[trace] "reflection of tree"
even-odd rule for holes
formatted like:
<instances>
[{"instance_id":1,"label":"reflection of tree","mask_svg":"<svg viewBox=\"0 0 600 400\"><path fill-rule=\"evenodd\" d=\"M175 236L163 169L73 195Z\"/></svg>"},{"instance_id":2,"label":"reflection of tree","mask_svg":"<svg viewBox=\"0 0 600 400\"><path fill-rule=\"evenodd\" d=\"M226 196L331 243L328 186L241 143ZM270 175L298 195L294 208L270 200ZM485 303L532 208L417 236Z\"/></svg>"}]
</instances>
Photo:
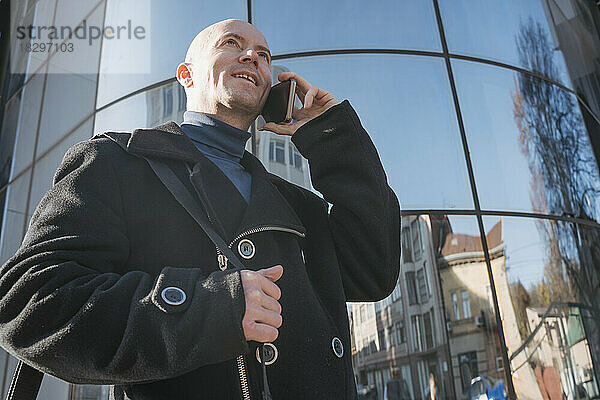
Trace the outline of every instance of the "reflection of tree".
<instances>
[{"instance_id":1,"label":"reflection of tree","mask_svg":"<svg viewBox=\"0 0 600 400\"><path fill-rule=\"evenodd\" d=\"M597 217L595 207L600 191L596 161L590 149L586 131L575 98L569 93L554 85L528 74L519 74L516 83L517 88L513 96L513 113L520 132L521 149L527 158L532 176L530 196L534 210L555 215L568 215L591 220ZM549 259L545 269L547 288L552 299L557 295L566 301L573 293L566 281L577 288L578 293L586 303L591 304L593 288L588 287L589 278L584 268L579 268L576 260L580 254L577 247L577 232L573 224L542 221L539 227L549 246ZM558 69L553 61L553 50L545 31L538 22L531 19L522 25L516 40L521 63L528 69L539 72L553 80L559 81Z\"/></svg>"},{"instance_id":2,"label":"reflection of tree","mask_svg":"<svg viewBox=\"0 0 600 400\"><path fill-rule=\"evenodd\" d=\"M520 147L527 158L532 178L530 196L535 211L556 215L564 215L589 220L598 220L597 202L600 191L597 163L589 145L589 139L575 97L559 87L528 74L520 73L516 79L516 89L513 95L513 114L520 133ZM581 230L577 224L546 220L538 220L538 228L548 247L548 259L544 269L544 276L529 292L530 306L547 307L551 301L575 301L594 307L600 299L598 289L598 272L593 259L594 255L590 248L590 236L597 238L596 230ZM520 62L526 68L539 73L555 81L560 81L558 69L553 60L553 49L547 34L538 22L531 19L522 25L516 39ZM597 337L588 337L593 348L592 357L597 356L600 342ZM599 326L589 326L594 332Z\"/></svg>"},{"instance_id":3,"label":"reflection of tree","mask_svg":"<svg viewBox=\"0 0 600 400\"><path fill-rule=\"evenodd\" d=\"M515 317L520 335L524 339L531 333L529 327L527 320L526 309L531 303L530 295L519 280L509 285L510 296L515 313Z\"/></svg>"}]
</instances>

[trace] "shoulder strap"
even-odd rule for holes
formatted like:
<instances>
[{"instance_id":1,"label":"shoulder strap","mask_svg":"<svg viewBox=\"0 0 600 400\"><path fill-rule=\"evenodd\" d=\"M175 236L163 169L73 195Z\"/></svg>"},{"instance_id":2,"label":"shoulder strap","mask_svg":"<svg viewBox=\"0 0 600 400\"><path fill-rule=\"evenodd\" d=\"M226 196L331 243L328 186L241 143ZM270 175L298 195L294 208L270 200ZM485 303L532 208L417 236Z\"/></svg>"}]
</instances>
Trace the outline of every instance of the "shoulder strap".
<instances>
[{"instance_id":1,"label":"shoulder strap","mask_svg":"<svg viewBox=\"0 0 600 400\"><path fill-rule=\"evenodd\" d=\"M210 222L205 216L205 212L201 208L190 192L173 171L168 164L156 158L148 158L144 157L162 183L200 226L217 248L227 259L233 266L239 269L245 269L244 265L238 257L231 250L219 234L215 231ZM126 151L128 140L131 133L125 132L106 132L93 136L95 137L102 136L110 138L122 147Z\"/></svg>"},{"instance_id":2,"label":"shoulder strap","mask_svg":"<svg viewBox=\"0 0 600 400\"><path fill-rule=\"evenodd\" d=\"M186 186L180 180L168 165L160 160L147 158L146 160L164 185L178 201L202 228L215 245L234 267L241 269L245 268L242 262L231 250L222 238L214 229L208 220L204 216L205 214L199 206L197 201L193 198Z\"/></svg>"},{"instance_id":3,"label":"shoulder strap","mask_svg":"<svg viewBox=\"0 0 600 400\"><path fill-rule=\"evenodd\" d=\"M6 400L35 400L39 391L44 373L32 367L20 360L19 361L17 367L13 376L9 390L8 389Z\"/></svg>"}]
</instances>

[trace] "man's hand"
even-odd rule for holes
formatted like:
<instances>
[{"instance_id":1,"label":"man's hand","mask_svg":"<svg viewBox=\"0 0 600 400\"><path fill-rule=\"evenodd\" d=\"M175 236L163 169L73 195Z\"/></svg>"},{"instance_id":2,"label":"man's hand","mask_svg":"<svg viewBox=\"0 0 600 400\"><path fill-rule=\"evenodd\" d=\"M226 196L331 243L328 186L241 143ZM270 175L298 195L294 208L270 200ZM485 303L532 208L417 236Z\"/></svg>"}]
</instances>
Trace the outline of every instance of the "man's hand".
<instances>
[{"instance_id":1,"label":"man's hand","mask_svg":"<svg viewBox=\"0 0 600 400\"><path fill-rule=\"evenodd\" d=\"M281 291L275 283L283 274L283 268L280 264L272 267L256 271L248 270L244 270L240 271L246 304L245 314L242 321L242 325L246 339L261 342L273 342L278 336L278 329L282 324L282 319L281 314L282 308L278 301L281 296Z\"/></svg>"},{"instance_id":2,"label":"man's hand","mask_svg":"<svg viewBox=\"0 0 600 400\"><path fill-rule=\"evenodd\" d=\"M303 78L295 72L282 72L277 76L280 82L293 78L297 80L296 92L303 105L301 109L293 108L292 117L296 122L292 123L278 123L270 122L265 124L261 130L266 130L283 135L293 135L297 129L312 119L320 115L330 108L338 103L334 96L323 89L311 85Z\"/></svg>"}]
</instances>

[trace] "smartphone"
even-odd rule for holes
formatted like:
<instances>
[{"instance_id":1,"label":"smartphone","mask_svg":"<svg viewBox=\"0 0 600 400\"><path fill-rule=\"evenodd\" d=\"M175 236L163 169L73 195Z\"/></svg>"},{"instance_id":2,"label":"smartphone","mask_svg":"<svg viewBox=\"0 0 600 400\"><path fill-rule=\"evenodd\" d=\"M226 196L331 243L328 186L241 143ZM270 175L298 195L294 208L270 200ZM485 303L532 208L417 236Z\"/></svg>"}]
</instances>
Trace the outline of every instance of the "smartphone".
<instances>
[{"instance_id":1,"label":"smartphone","mask_svg":"<svg viewBox=\"0 0 600 400\"><path fill-rule=\"evenodd\" d=\"M279 83L271 87L270 92L261 113L266 122L272 122L277 123L286 122L290 122L292 118L292 113L294 104L296 84L296 79L291 79Z\"/></svg>"}]
</instances>

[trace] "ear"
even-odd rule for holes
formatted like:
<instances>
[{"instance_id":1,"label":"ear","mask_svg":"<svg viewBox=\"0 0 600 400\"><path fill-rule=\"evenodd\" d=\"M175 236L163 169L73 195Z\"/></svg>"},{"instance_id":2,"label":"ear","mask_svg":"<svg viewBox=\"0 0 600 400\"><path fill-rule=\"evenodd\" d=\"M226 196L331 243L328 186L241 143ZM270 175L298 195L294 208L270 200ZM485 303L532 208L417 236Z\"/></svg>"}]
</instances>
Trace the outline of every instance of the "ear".
<instances>
[{"instance_id":1,"label":"ear","mask_svg":"<svg viewBox=\"0 0 600 400\"><path fill-rule=\"evenodd\" d=\"M189 88L193 86L193 80L192 75L191 64L185 62L179 64L177 70L177 79L181 85L185 88Z\"/></svg>"}]
</instances>

